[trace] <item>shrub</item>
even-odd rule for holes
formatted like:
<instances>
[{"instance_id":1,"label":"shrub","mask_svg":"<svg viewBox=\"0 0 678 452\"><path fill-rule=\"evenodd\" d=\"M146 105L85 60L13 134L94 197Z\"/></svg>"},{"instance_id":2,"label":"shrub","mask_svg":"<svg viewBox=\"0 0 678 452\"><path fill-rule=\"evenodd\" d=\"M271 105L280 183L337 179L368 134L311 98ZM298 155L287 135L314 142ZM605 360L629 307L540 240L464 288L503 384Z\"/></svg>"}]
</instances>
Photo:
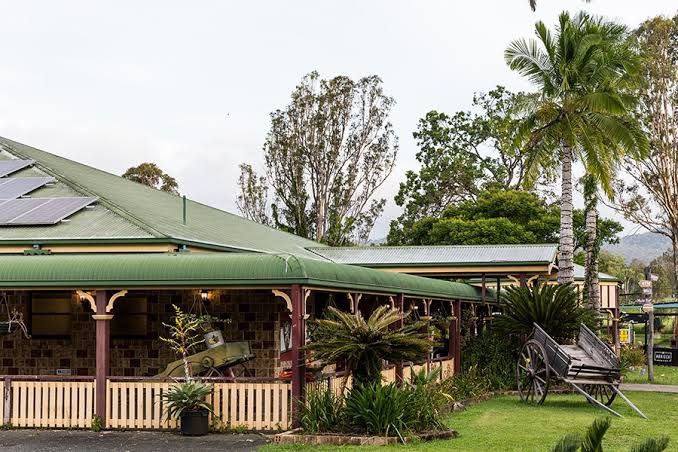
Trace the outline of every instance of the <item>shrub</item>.
<instances>
[{"instance_id":1,"label":"shrub","mask_svg":"<svg viewBox=\"0 0 678 452\"><path fill-rule=\"evenodd\" d=\"M446 393L439 382L441 374L441 369L437 368L428 373L423 368L420 372L412 374L409 389L408 415L406 417L406 422L408 430L418 432L436 430L440 430L444 428L441 418L441 414L446 405L453 401L452 397Z\"/></svg>"},{"instance_id":2,"label":"shrub","mask_svg":"<svg viewBox=\"0 0 678 452\"><path fill-rule=\"evenodd\" d=\"M515 387L515 365L520 345L516 337L503 335L492 329L483 331L479 336L468 339L462 352L462 365L464 369L474 368L482 375L491 390L501 390Z\"/></svg>"},{"instance_id":3,"label":"shrub","mask_svg":"<svg viewBox=\"0 0 678 452\"><path fill-rule=\"evenodd\" d=\"M471 366L463 372L454 375L443 380L440 385L442 391L447 394L455 401L460 401L479 398L489 393L492 389L489 378L479 371L477 366Z\"/></svg>"},{"instance_id":4,"label":"shrub","mask_svg":"<svg viewBox=\"0 0 678 452\"><path fill-rule=\"evenodd\" d=\"M357 385L352 388L346 400L346 408L345 412L347 421L351 426L360 431L370 434L383 435L396 434L401 435L407 428L408 404L410 400L409 391L398 387L393 383L383 386L377 383L371 383Z\"/></svg>"},{"instance_id":5,"label":"shrub","mask_svg":"<svg viewBox=\"0 0 678 452\"><path fill-rule=\"evenodd\" d=\"M595 322L594 313L587 307L581 305L576 291L570 283L563 285L543 285L532 288L526 287L509 287L503 291L500 303L501 314L495 319L494 325L500 333L528 336L532 331L535 322L558 342L565 342L570 341L577 336L581 323L594 328Z\"/></svg>"},{"instance_id":6,"label":"shrub","mask_svg":"<svg viewBox=\"0 0 678 452\"><path fill-rule=\"evenodd\" d=\"M626 371L632 367L642 366L646 364L646 359L644 351L642 347L638 346L629 345L621 348L620 353L620 366L622 371Z\"/></svg>"},{"instance_id":7,"label":"shrub","mask_svg":"<svg viewBox=\"0 0 678 452\"><path fill-rule=\"evenodd\" d=\"M329 388L323 388L319 389L312 389L306 392L306 398L305 402L301 404L300 415L300 424L304 431L313 433L333 431L340 429L344 422L343 415L344 402L343 397L335 396Z\"/></svg>"}]
</instances>

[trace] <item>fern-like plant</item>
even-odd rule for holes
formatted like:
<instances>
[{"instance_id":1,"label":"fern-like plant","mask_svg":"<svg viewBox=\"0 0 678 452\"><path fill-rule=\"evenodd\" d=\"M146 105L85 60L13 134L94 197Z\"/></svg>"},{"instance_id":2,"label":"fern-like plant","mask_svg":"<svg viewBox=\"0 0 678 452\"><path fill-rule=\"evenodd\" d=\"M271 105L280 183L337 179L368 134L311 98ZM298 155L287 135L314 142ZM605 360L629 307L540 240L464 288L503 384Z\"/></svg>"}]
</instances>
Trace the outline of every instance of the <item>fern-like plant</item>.
<instances>
[{"instance_id":1,"label":"fern-like plant","mask_svg":"<svg viewBox=\"0 0 678 452\"><path fill-rule=\"evenodd\" d=\"M348 372L353 376L355 385L380 383L384 359L391 362L404 361L415 361L423 359L429 351L432 344L421 331L425 324L421 322L412 322L400 328L392 328L393 325L400 321L400 312L387 306L379 306L366 320L361 313L353 314L344 312L332 307L328 308L327 317L314 322L311 342L305 347L313 353L314 358L326 364L344 362Z\"/></svg>"},{"instance_id":2,"label":"fern-like plant","mask_svg":"<svg viewBox=\"0 0 678 452\"><path fill-rule=\"evenodd\" d=\"M501 314L495 319L495 327L505 334L530 335L535 322L557 341L569 341L576 337L582 323L592 327L595 320L594 314L589 308L582 305L575 289L570 283L563 285L541 285L533 288L527 287L510 287L502 291L502 297L500 301Z\"/></svg>"}]
</instances>

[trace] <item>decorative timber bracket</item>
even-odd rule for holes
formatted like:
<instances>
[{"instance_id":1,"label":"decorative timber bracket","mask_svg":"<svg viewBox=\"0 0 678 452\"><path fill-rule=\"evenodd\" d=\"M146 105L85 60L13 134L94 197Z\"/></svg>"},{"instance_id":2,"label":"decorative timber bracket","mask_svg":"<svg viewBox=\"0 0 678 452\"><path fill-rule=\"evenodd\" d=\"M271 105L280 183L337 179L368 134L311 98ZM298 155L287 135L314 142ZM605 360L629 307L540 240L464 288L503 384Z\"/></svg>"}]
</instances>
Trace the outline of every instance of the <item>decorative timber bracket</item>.
<instances>
[{"instance_id":1,"label":"decorative timber bracket","mask_svg":"<svg viewBox=\"0 0 678 452\"><path fill-rule=\"evenodd\" d=\"M272 289L272 292L275 297L281 297L285 302L288 310L291 314L293 311L293 307L291 297L291 295L286 292L282 291L283 290ZM302 294L303 294L303 298L304 320L308 319L310 316L306 312L306 303L311 293L311 290L307 288L304 288Z\"/></svg>"},{"instance_id":2,"label":"decorative timber bracket","mask_svg":"<svg viewBox=\"0 0 678 452\"><path fill-rule=\"evenodd\" d=\"M351 313L356 314L358 311L359 307L359 303L362 297L362 293L350 293L350 292L346 294L350 304L350 309Z\"/></svg>"},{"instance_id":3,"label":"decorative timber bracket","mask_svg":"<svg viewBox=\"0 0 678 452\"><path fill-rule=\"evenodd\" d=\"M76 290L77 295L79 296L81 300L85 300L89 302L90 308L95 314L97 313L96 302L93 296L89 293L82 290ZM115 301L119 298L124 296L129 292L126 290L120 290L112 295L108 301L105 310L106 313L110 313L114 306Z\"/></svg>"}]
</instances>

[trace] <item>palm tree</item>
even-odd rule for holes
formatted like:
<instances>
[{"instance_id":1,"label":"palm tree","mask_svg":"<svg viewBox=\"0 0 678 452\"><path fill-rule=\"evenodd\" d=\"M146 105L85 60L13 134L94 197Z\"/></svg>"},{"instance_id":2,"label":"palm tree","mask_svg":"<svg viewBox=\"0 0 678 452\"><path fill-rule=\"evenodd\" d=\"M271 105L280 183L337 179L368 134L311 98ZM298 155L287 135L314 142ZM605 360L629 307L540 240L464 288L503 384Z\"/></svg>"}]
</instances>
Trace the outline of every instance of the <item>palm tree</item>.
<instances>
[{"instance_id":1,"label":"palm tree","mask_svg":"<svg viewBox=\"0 0 678 452\"><path fill-rule=\"evenodd\" d=\"M627 94L629 83L639 71L639 60L630 45L626 45L627 30L624 26L582 13L572 17L565 12L560 14L558 27L553 34L541 21L535 25L537 39L528 41L524 39L513 41L504 54L508 65L535 84L539 92L528 98L524 106L526 114L517 134L518 139L526 139L528 147L533 150L531 172L537 174L541 162L552 155L554 149L560 148L561 178L561 214L558 279L560 283L574 282L572 206L572 165L576 157L583 162L587 172L594 176L604 191L611 196L612 192L611 180L621 154L647 148L647 141L638 124L630 115L633 110L635 98Z\"/></svg>"},{"instance_id":2,"label":"palm tree","mask_svg":"<svg viewBox=\"0 0 678 452\"><path fill-rule=\"evenodd\" d=\"M537 4L537 0L529 0L529 4L532 11L536 11ZM592 0L583 0L587 3L588 3Z\"/></svg>"},{"instance_id":3,"label":"palm tree","mask_svg":"<svg viewBox=\"0 0 678 452\"><path fill-rule=\"evenodd\" d=\"M400 312L387 306L379 306L367 320L360 313L350 314L329 306L327 317L316 321L312 330L312 341L305 347L313 352L313 358L327 364L344 362L349 375L352 375L356 384L380 384L383 362L414 361L424 358L429 351L432 344L421 331L425 324L424 322L413 322L395 330L391 327L402 319Z\"/></svg>"}]
</instances>

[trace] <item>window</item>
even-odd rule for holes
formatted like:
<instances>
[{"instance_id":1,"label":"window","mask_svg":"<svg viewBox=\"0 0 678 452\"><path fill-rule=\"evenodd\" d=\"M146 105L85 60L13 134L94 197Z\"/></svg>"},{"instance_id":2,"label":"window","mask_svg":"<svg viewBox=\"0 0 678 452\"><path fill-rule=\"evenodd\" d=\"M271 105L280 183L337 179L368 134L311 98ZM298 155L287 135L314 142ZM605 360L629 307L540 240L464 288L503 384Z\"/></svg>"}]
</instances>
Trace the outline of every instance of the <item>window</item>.
<instances>
[{"instance_id":1,"label":"window","mask_svg":"<svg viewBox=\"0 0 678 452\"><path fill-rule=\"evenodd\" d=\"M115 301L114 307L112 313L114 316L111 322L111 334L120 337L135 337L146 336L148 333L148 302L146 296L134 296L130 297L126 296Z\"/></svg>"},{"instance_id":2,"label":"window","mask_svg":"<svg viewBox=\"0 0 678 452\"><path fill-rule=\"evenodd\" d=\"M70 336L71 332L72 313L70 292L48 293L39 293L32 293L31 302L30 328L32 336Z\"/></svg>"}]
</instances>

